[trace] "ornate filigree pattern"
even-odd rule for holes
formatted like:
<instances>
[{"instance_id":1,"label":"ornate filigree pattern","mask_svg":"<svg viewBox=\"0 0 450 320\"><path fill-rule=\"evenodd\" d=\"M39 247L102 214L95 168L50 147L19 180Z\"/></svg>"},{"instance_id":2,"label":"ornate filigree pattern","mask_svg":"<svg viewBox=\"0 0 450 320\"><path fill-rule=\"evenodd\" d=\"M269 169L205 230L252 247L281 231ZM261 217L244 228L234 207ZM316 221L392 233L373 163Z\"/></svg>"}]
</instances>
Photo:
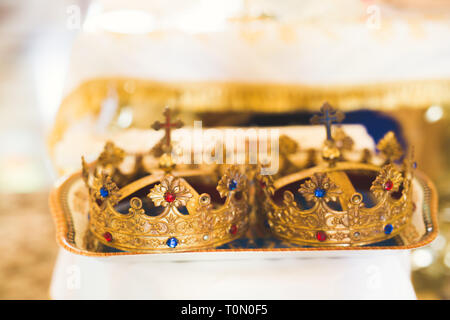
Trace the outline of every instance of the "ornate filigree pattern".
<instances>
[{"instance_id":1,"label":"ornate filigree pattern","mask_svg":"<svg viewBox=\"0 0 450 320\"><path fill-rule=\"evenodd\" d=\"M104 147L104 149L98 158L98 163L102 166L106 166L110 165L114 167L117 167L123 160L125 155L125 151L122 149L116 146L113 142L109 141L107 141Z\"/></svg>"},{"instance_id":2,"label":"ornate filigree pattern","mask_svg":"<svg viewBox=\"0 0 450 320\"><path fill-rule=\"evenodd\" d=\"M383 198L388 192L394 192L398 191L400 186L403 181L402 174L395 168L393 164L390 164L383 166L375 180L372 185L370 189L376 198L379 199Z\"/></svg>"},{"instance_id":3,"label":"ornate filigree pattern","mask_svg":"<svg viewBox=\"0 0 450 320\"><path fill-rule=\"evenodd\" d=\"M322 201L327 202L332 201L336 201L337 198L342 192L337 185L330 180L325 173L319 173L314 174L311 178L301 185L297 192L301 193L307 201Z\"/></svg>"},{"instance_id":4,"label":"ornate filigree pattern","mask_svg":"<svg viewBox=\"0 0 450 320\"><path fill-rule=\"evenodd\" d=\"M256 170L255 179L259 185L259 186L263 191L268 193L269 195L273 195L275 191L274 183L274 179L272 175L261 175L261 173L260 166L257 166Z\"/></svg>"},{"instance_id":5,"label":"ornate filigree pattern","mask_svg":"<svg viewBox=\"0 0 450 320\"><path fill-rule=\"evenodd\" d=\"M111 177L104 172L101 173L94 176L92 184L92 191L95 198L101 200L106 200L113 205L117 204L120 197L119 190L116 184L112 181Z\"/></svg>"},{"instance_id":6,"label":"ornate filigree pattern","mask_svg":"<svg viewBox=\"0 0 450 320\"><path fill-rule=\"evenodd\" d=\"M390 131L377 143L377 148L389 162L395 161L401 158L403 154L403 152L402 148L395 135L394 132Z\"/></svg>"},{"instance_id":7,"label":"ornate filigree pattern","mask_svg":"<svg viewBox=\"0 0 450 320\"><path fill-rule=\"evenodd\" d=\"M354 142L352 138L346 134L344 130L340 127L336 127L333 133L333 139L335 142L336 147L340 150L341 154L341 156L343 151L349 151L353 149Z\"/></svg>"},{"instance_id":8,"label":"ornate filigree pattern","mask_svg":"<svg viewBox=\"0 0 450 320\"><path fill-rule=\"evenodd\" d=\"M399 234L409 221L412 214L412 160L405 161L402 170L393 163L402 157L403 152L393 132L389 132L378 144L378 148L386 159L387 164L382 167L370 163L372 156L366 149L361 160L356 162L344 161L341 151L351 149L353 142L339 127L332 135L332 123L343 120L343 114L332 108L329 104L325 103L321 109L321 114L314 116L311 122L326 125L327 139L322 150L322 157L328 164L312 167L314 160L307 160L308 169L284 176L274 182L275 196L267 192L264 200L265 216L274 235L284 240L305 245L329 246L358 245L373 243L391 238ZM292 186L304 180L298 191L304 198L296 197L291 190ZM365 180L372 176L374 172L377 176L368 191ZM281 203L276 191L286 187ZM370 202L370 207L365 206Z\"/></svg>"},{"instance_id":9,"label":"ornate filigree pattern","mask_svg":"<svg viewBox=\"0 0 450 320\"><path fill-rule=\"evenodd\" d=\"M290 155L295 153L300 150L298 142L286 135L281 135L279 138L279 151L280 155Z\"/></svg>"},{"instance_id":10,"label":"ornate filigree pattern","mask_svg":"<svg viewBox=\"0 0 450 320\"><path fill-rule=\"evenodd\" d=\"M153 129L164 128L166 132L165 139L165 148L159 163L165 174L153 167L153 174L149 174L143 160L144 154L136 154L134 168L130 173L122 173L119 168L126 154L111 142L107 143L103 152L90 170L82 158L83 178L89 190L90 220L90 231L102 244L122 250L141 252L161 252L186 251L213 248L243 236L248 228L248 196L246 187L247 179L237 166L230 167L221 178L217 187L221 195L225 200L224 204L211 204L211 197L207 194L200 194L183 178L183 171L171 172L174 167L170 154L171 146L170 132L172 128L180 127L182 122L171 122L170 117L170 110L166 108L165 115L167 120L163 123L155 123ZM218 180L214 169L199 167L201 168L184 171L184 174L195 179L201 179L207 183ZM142 198L142 190L150 189L147 198ZM149 204L148 197L153 202L154 207ZM129 205L128 213L122 211ZM145 212L149 206L152 212ZM115 181L123 188L119 189Z\"/></svg>"},{"instance_id":11,"label":"ornate filigree pattern","mask_svg":"<svg viewBox=\"0 0 450 320\"><path fill-rule=\"evenodd\" d=\"M113 142L108 141L105 145L103 150L96 161L93 162L88 165L83 156L81 160L82 170L82 176L85 183L89 188L90 182L88 178L91 173L98 174L105 171L118 186L123 186L128 184L139 177L149 173L150 169L145 166L143 159L147 154L147 152L130 154L126 154L125 151L115 146ZM126 172L122 172L120 167L124 162L125 156L129 157L129 160L134 160L134 165L131 169L127 164Z\"/></svg>"},{"instance_id":12,"label":"ornate filigree pattern","mask_svg":"<svg viewBox=\"0 0 450 320\"><path fill-rule=\"evenodd\" d=\"M396 236L407 224L412 214L411 187L411 180L402 178L401 174L390 164L378 170L378 177L372 184L376 187L372 189L374 196L377 191L382 192L384 196L377 197L378 203L368 209L365 205L362 194L355 192L349 199L345 199L339 188L329 179L325 173L319 172L314 173L311 178L302 185L299 191L308 200L313 202L313 206L308 209L304 208L295 201L292 191L284 191L282 205L278 204L272 197L266 197L265 204L267 219L272 232L280 239L304 245L361 245L378 242ZM387 195L391 191L381 190L384 182L390 181L390 178L393 182L392 190L397 190L403 179L403 187L400 197L395 199ZM341 207L329 204L332 199L339 200ZM317 189L322 190L316 194ZM325 199L327 193L329 198Z\"/></svg>"},{"instance_id":13,"label":"ornate filigree pattern","mask_svg":"<svg viewBox=\"0 0 450 320\"><path fill-rule=\"evenodd\" d=\"M243 197L239 199L233 199L233 193L228 195L223 206L215 208L211 202L211 197L207 194L198 195L183 178L169 174L154 179L160 182L152 188L148 196L156 205L164 208L162 212L156 216L148 215L144 210L142 199L136 196L132 197L129 201L129 209L127 214L117 212L113 204L106 197L104 205L98 204L93 194L90 200L90 229L99 241L105 245L126 251L161 252L186 251L213 248L243 236L248 228L248 203L245 189L241 189ZM141 179L148 179L148 185L153 184L152 175ZM188 211L183 213L179 211L181 206L185 206ZM167 197L168 191L172 197ZM141 189L137 183L136 188Z\"/></svg>"},{"instance_id":14,"label":"ornate filigree pattern","mask_svg":"<svg viewBox=\"0 0 450 320\"><path fill-rule=\"evenodd\" d=\"M148 196L153 202L157 206L164 206L162 207L173 206L178 207L182 206L186 206L187 203L192 196L188 189L180 183L180 178L169 175L165 175L160 184L156 185L150 192Z\"/></svg>"},{"instance_id":15,"label":"ornate filigree pattern","mask_svg":"<svg viewBox=\"0 0 450 320\"><path fill-rule=\"evenodd\" d=\"M242 191L246 186L246 176L240 172L238 166L230 166L220 180L218 184L217 189L221 197L225 197L231 193Z\"/></svg>"}]
</instances>

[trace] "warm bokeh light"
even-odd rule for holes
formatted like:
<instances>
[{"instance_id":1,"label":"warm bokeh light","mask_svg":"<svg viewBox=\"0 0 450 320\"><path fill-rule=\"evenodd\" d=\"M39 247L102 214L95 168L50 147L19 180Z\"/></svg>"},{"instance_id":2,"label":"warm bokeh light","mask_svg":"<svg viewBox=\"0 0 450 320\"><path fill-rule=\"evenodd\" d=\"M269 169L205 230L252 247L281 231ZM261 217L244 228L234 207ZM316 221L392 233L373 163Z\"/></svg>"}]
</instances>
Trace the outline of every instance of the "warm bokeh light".
<instances>
[{"instance_id":1,"label":"warm bokeh light","mask_svg":"<svg viewBox=\"0 0 450 320\"><path fill-rule=\"evenodd\" d=\"M431 123L439 121L443 116L444 115L444 111L442 107L437 105L432 105L434 106L431 106L426 110L425 117L427 121Z\"/></svg>"}]
</instances>

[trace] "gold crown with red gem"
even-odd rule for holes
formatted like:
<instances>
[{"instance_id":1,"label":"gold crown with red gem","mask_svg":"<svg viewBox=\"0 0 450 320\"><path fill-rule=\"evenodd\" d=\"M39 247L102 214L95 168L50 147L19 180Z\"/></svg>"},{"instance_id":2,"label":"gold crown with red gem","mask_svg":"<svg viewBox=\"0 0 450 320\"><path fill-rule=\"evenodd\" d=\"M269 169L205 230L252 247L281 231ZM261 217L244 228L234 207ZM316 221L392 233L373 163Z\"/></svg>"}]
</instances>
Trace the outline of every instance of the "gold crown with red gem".
<instances>
[{"instance_id":1,"label":"gold crown with red gem","mask_svg":"<svg viewBox=\"0 0 450 320\"><path fill-rule=\"evenodd\" d=\"M242 237L248 229L248 197L246 176L242 167L232 166L221 168L212 165L195 168L182 167L178 169L170 159L170 118L167 125L154 125L155 129L166 127L165 146L158 166L144 170L141 161L126 175L119 168L123 162L124 152L109 142L97 161L89 165L82 159L82 174L89 191L90 210L89 215L89 227L94 239L102 245L129 252L173 252L211 249ZM217 172L225 172L221 176Z\"/></svg>"},{"instance_id":2,"label":"gold crown with red gem","mask_svg":"<svg viewBox=\"0 0 450 320\"><path fill-rule=\"evenodd\" d=\"M409 222L413 212L412 191L412 181L415 164L412 160L412 153L406 157L393 132L387 133L376 146L382 156L372 159L382 161L378 164L361 161L349 161L342 158L341 149L333 138L331 123L343 121L344 114L325 103L321 109L321 114L313 117L311 122L326 124L327 136L322 152L322 162L315 165L281 177L261 176L259 177L265 196L260 214L266 219L272 233L280 239L303 245L316 246L357 246L375 243L395 237ZM403 156L403 162L398 162Z\"/></svg>"}]
</instances>

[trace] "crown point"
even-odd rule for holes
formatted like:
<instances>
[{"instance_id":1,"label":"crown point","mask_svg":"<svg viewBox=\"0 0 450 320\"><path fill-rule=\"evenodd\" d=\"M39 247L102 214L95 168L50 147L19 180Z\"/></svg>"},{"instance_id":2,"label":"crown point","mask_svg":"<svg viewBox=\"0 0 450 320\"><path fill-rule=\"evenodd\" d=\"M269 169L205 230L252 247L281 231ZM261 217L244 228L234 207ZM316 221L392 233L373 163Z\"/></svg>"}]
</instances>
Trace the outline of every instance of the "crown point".
<instances>
[{"instance_id":1,"label":"crown point","mask_svg":"<svg viewBox=\"0 0 450 320\"><path fill-rule=\"evenodd\" d=\"M388 235L391 234L394 228L393 228L392 224L387 224L384 228L384 233Z\"/></svg>"},{"instance_id":2,"label":"crown point","mask_svg":"<svg viewBox=\"0 0 450 320\"><path fill-rule=\"evenodd\" d=\"M327 236L325 232L323 231L317 231L316 233L316 237L318 241L322 242L326 240L327 238Z\"/></svg>"},{"instance_id":3,"label":"crown point","mask_svg":"<svg viewBox=\"0 0 450 320\"><path fill-rule=\"evenodd\" d=\"M104 239L108 242L112 242L113 238L112 239L112 234L109 232L105 232L103 235Z\"/></svg>"},{"instance_id":4,"label":"crown point","mask_svg":"<svg viewBox=\"0 0 450 320\"><path fill-rule=\"evenodd\" d=\"M178 239L174 237L172 237L168 239L166 243L170 248L175 248L178 244Z\"/></svg>"},{"instance_id":5,"label":"crown point","mask_svg":"<svg viewBox=\"0 0 450 320\"><path fill-rule=\"evenodd\" d=\"M402 157L403 153L403 152L402 148L393 131L388 131L385 135L378 143L377 145L377 149L383 154L387 161L388 162L392 162L398 160Z\"/></svg>"}]
</instances>

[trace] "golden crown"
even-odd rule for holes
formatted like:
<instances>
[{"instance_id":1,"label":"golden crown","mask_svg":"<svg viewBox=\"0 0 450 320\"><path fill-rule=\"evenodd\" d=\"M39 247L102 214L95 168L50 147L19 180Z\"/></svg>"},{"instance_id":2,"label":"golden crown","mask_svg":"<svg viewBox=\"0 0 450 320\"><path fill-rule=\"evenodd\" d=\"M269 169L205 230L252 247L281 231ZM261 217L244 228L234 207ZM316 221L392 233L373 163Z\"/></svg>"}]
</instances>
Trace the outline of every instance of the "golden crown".
<instances>
[{"instance_id":1,"label":"golden crown","mask_svg":"<svg viewBox=\"0 0 450 320\"><path fill-rule=\"evenodd\" d=\"M120 250L138 252L167 252L211 249L241 237L245 234L248 228L248 201L246 176L240 166L228 166L220 179L218 173L221 169L211 165L198 168L176 168L171 159L170 128L181 127L180 121L174 125L170 123L170 109L165 109L166 123L155 123L154 129L166 128L166 134L159 146L161 153L159 167L145 165L145 158L153 156L148 154L128 155L111 142L106 143L104 150L95 162L89 165L82 158L83 178L88 188L90 205L89 220L90 231L101 244ZM127 157L135 158L130 170L121 171Z\"/></svg>"},{"instance_id":2,"label":"golden crown","mask_svg":"<svg viewBox=\"0 0 450 320\"><path fill-rule=\"evenodd\" d=\"M408 223L413 212L412 191L412 181L415 164L412 160L412 153L404 158L402 164L398 163L404 153L393 132L387 133L377 146L384 161L378 164L372 163L373 157L365 150L360 158L355 161L346 160L344 154L346 147L351 147L353 141L344 135L341 127L333 133L332 123L343 121L344 114L325 103L321 109L321 114L313 117L311 122L317 124L325 124L327 136L322 152L322 160L318 162L310 157L300 170L280 177L260 176L260 183L265 195L259 214L266 219L271 232L280 239L303 245L316 246L357 246L379 242L396 236ZM383 160L379 157L373 160Z\"/></svg>"}]
</instances>

